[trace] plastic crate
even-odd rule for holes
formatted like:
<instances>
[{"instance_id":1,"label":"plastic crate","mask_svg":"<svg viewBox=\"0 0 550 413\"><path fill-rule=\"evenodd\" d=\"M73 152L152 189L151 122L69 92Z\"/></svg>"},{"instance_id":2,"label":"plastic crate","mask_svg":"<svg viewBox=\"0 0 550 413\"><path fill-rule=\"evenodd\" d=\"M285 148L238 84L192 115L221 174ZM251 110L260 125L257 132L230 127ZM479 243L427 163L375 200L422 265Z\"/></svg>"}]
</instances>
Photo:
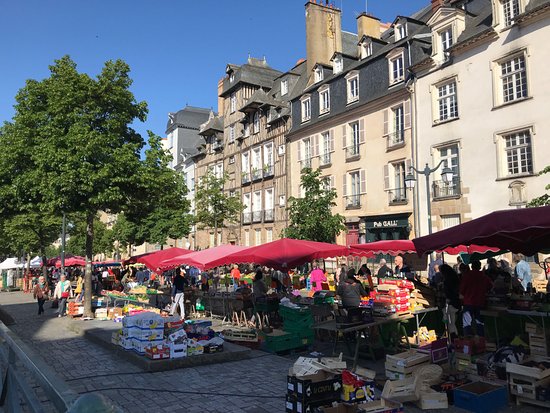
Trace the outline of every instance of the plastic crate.
<instances>
[{"instance_id":1,"label":"plastic crate","mask_svg":"<svg viewBox=\"0 0 550 413\"><path fill-rule=\"evenodd\" d=\"M276 335L270 334L266 334L264 337L264 341L263 346L265 350L269 352L276 353L290 350L298 348L309 345L313 343L313 336L301 336L295 333L284 332L284 334L278 333Z\"/></svg>"},{"instance_id":2,"label":"plastic crate","mask_svg":"<svg viewBox=\"0 0 550 413\"><path fill-rule=\"evenodd\" d=\"M284 320L297 321L302 321L305 319L312 318L311 308L307 307L292 308L285 306L279 305L279 314Z\"/></svg>"}]
</instances>

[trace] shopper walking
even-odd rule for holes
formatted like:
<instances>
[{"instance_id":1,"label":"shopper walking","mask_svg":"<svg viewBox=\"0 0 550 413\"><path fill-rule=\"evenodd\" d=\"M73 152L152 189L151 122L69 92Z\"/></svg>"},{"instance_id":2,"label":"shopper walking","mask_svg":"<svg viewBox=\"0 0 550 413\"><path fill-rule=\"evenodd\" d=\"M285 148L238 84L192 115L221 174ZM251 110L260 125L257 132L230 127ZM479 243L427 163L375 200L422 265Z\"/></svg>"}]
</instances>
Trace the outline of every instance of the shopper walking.
<instances>
[{"instance_id":1,"label":"shopper walking","mask_svg":"<svg viewBox=\"0 0 550 413\"><path fill-rule=\"evenodd\" d=\"M66 315L66 311L67 301L72 295L71 284L66 278L66 274L61 274L60 279L55 289L54 294L54 298L55 298L60 300L58 317L62 317Z\"/></svg>"},{"instance_id":2,"label":"shopper walking","mask_svg":"<svg viewBox=\"0 0 550 413\"><path fill-rule=\"evenodd\" d=\"M186 318L185 317L185 303L184 299L185 279L183 275L183 270L178 269L175 277L173 281L172 294L172 305L170 315L174 315L177 311L178 306L180 309L180 314L182 319Z\"/></svg>"},{"instance_id":3,"label":"shopper walking","mask_svg":"<svg viewBox=\"0 0 550 413\"><path fill-rule=\"evenodd\" d=\"M34 298L37 299L38 307L38 315L44 314L44 303L48 298L49 292L49 288L46 281L44 276L40 276L37 284L34 286L33 293Z\"/></svg>"},{"instance_id":4,"label":"shopper walking","mask_svg":"<svg viewBox=\"0 0 550 413\"><path fill-rule=\"evenodd\" d=\"M486 305L486 295L492 288L493 284L491 280L481 269L481 264L478 260L471 263L472 269L463 273L460 285L460 293L463 297L463 327L464 335L468 336L472 336L474 332L472 325L474 321L476 325L475 329L477 336L484 336L484 322L480 312Z\"/></svg>"}]
</instances>

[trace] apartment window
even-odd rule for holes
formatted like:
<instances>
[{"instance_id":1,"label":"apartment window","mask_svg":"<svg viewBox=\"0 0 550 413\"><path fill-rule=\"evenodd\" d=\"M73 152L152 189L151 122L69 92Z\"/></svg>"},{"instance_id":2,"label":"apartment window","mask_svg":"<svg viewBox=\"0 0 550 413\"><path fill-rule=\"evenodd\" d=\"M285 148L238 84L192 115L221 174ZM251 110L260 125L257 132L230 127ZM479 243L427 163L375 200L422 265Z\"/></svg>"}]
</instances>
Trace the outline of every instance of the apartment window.
<instances>
[{"instance_id":1,"label":"apartment window","mask_svg":"<svg viewBox=\"0 0 550 413\"><path fill-rule=\"evenodd\" d=\"M395 39L397 41L402 39L406 37L407 35L407 28L406 23L399 23L401 24L396 24L394 29Z\"/></svg>"},{"instance_id":2,"label":"apartment window","mask_svg":"<svg viewBox=\"0 0 550 413\"><path fill-rule=\"evenodd\" d=\"M359 77L357 73L356 73L351 76L347 78L347 103L350 103L355 102L359 100Z\"/></svg>"},{"instance_id":3,"label":"apartment window","mask_svg":"<svg viewBox=\"0 0 550 413\"><path fill-rule=\"evenodd\" d=\"M337 74L342 72L343 70L343 58L340 56L336 56L333 61L334 66L333 69L334 74Z\"/></svg>"},{"instance_id":4,"label":"apartment window","mask_svg":"<svg viewBox=\"0 0 550 413\"><path fill-rule=\"evenodd\" d=\"M249 152L246 152L242 154L241 170L242 178L242 183L245 184L249 183L251 179L250 178L250 156Z\"/></svg>"},{"instance_id":5,"label":"apartment window","mask_svg":"<svg viewBox=\"0 0 550 413\"><path fill-rule=\"evenodd\" d=\"M390 85L404 80L404 57L403 52L397 56L389 60L390 72Z\"/></svg>"},{"instance_id":6,"label":"apartment window","mask_svg":"<svg viewBox=\"0 0 550 413\"><path fill-rule=\"evenodd\" d=\"M269 188L264 191L264 222L272 222L274 219L274 192L273 188Z\"/></svg>"},{"instance_id":7,"label":"apartment window","mask_svg":"<svg viewBox=\"0 0 550 413\"><path fill-rule=\"evenodd\" d=\"M456 87L456 82L454 79L453 81L437 86L437 98L438 116L437 121L440 122L457 118L458 116L457 94Z\"/></svg>"},{"instance_id":8,"label":"apartment window","mask_svg":"<svg viewBox=\"0 0 550 413\"><path fill-rule=\"evenodd\" d=\"M331 133L327 131L321 134L321 136L323 147L323 154L322 152L320 163L322 166L331 164L332 159L331 158L331 154L334 150L334 142L333 137Z\"/></svg>"},{"instance_id":9,"label":"apartment window","mask_svg":"<svg viewBox=\"0 0 550 413\"><path fill-rule=\"evenodd\" d=\"M302 122L304 122L310 120L311 116L311 100L309 96L302 98L301 105L302 112L301 115Z\"/></svg>"},{"instance_id":10,"label":"apartment window","mask_svg":"<svg viewBox=\"0 0 550 413\"><path fill-rule=\"evenodd\" d=\"M271 228L267 228L266 231L266 243L269 243L273 241L273 229Z\"/></svg>"},{"instance_id":11,"label":"apartment window","mask_svg":"<svg viewBox=\"0 0 550 413\"><path fill-rule=\"evenodd\" d=\"M451 27L448 27L439 32L440 42L443 53L444 52L452 46L453 42L452 29Z\"/></svg>"},{"instance_id":12,"label":"apartment window","mask_svg":"<svg viewBox=\"0 0 550 413\"><path fill-rule=\"evenodd\" d=\"M233 125L232 124L229 128L229 143L233 143L235 139L235 126Z\"/></svg>"},{"instance_id":13,"label":"apartment window","mask_svg":"<svg viewBox=\"0 0 550 413\"><path fill-rule=\"evenodd\" d=\"M361 195L366 193L366 187L365 170L357 170L344 175L343 190L345 203L345 207L348 209L357 208L361 206Z\"/></svg>"},{"instance_id":14,"label":"apartment window","mask_svg":"<svg viewBox=\"0 0 550 413\"><path fill-rule=\"evenodd\" d=\"M392 130L389 135L388 142L388 148L404 144L405 117L403 104L391 109L392 121Z\"/></svg>"},{"instance_id":15,"label":"apartment window","mask_svg":"<svg viewBox=\"0 0 550 413\"><path fill-rule=\"evenodd\" d=\"M328 86L327 86L322 89L320 89L319 94L320 114L322 114L326 113L330 111L330 90Z\"/></svg>"},{"instance_id":16,"label":"apartment window","mask_svg":"<svg viewBox=\"0 0 550 413\"><path fill-rule=\"evenodd\" d=\"M254 180L261 179L262 177L262 166L261 147L257 147L252 150L252 179Z\"/></svg>"},{"instance_id":17,"label":"apartment window","mask_svg":"<svg viewBox=\"0 0 550 413\"><path fill-rule=\"evenodd\" d=\"M262 193L261 191L257 191L253 193L252 212L252 222L257 223L261 222L262 220Z\"/></svg>"},{"instance_id":18,"label":"apartment window","mask_svg":"<svg viewBox=\"0 0 550 413\"><path fill-rule=\"evenodd\" d=\"M314 75L315 81L316 83L322 81L324 78L324 74L323 69L321 66L317 66L314 70Z\"/></svg>"},{"instance_id":19,"label":"apartment window","mask_svg":"<svg viewBox=\"0 0 550 413\"><path fill-rule=\"evenodd\" d=\"M271 142L264 145L264 149L263 153L264 157L263 162L264 173L264 177L267 176L272 176L274 172L273 170L274 164L274 156L273 152L274 152L273 142Z\"/></svg>"},{"instance_id":20,"label":"apartment window","mask_svg":"<svg viewBox=\"0 0 550 413\"><path fill-rule=\"evenodd\" d=\"M234 164L235 162L235 157L236 156L233 155L229 156L228 161L229 164Z\"/></svg>"},{"instance_id":21,"label":"apartment window","mask_svg":"<svg viewBox=\"0 0 550 413\"><path fill-rule=\"evenodd\" d=\"M244 246L250 246L250 230L246 229L244 231Z\"/></svg>"},{"instance_id":22,"label":"apartment window","mask_svg":"<svg viewBox=\"0 0 550 413\"><path fill-rule=\"evenodd\" d=\"M220 179L223 178L223 163L219 163L215 165L214 169L214 173L216 177L216 178Z\"/></svg>"},{"instance_id":23,"label":"apartment window","mask_svg":"<svg viewBox=\"0 0 550 413\"><path fill-rule=\"evenodd\" d=\"M460 214L453 214L449 215L442 215L441 218L442 225L442 229L445 229L453 227L460 224L461 223Z\"/></svg>"},{"instance_id":24,"label":"apartment window","mask_svg":"<svg viewBox=\"0 0 550 413\"><path fill-rule=\"evenodd\" d=\"M298 150L299 161L300 160L302 164L302 168L311 167L312 149L312 143L310 138L306 138L301 141L301 145L299 145Z\"/></svg>"},{"instance_id":25,"label":"apartment window","mask_svg":"<svg viewBox=\"0 0 550 413\"><path fill-rule=\"evenodd\" d=\"M260 245L262 244L261 229L256 229L255 232L255 245Z\"/></svg>"},{"instance_id":26,"label":"apartment window","mask_svg":"<svg viewBox=\"0 0 550 413\"><path fill-rule=\"evenodd\" d=\"M401 204L407 202L407 191L405 183L406 170L406 166L404 161L400 161L391 164L392 176L391 176L393 187L389 189L389 204Z\"/></svg>"},{"instance_id":27,"label":"apartment window","mask_svg":"<svg viewBox=\"0 0 550 413\"><path fill-rule=\"evenodd\" d=\"M237 104L237 100L235 92L230 95L230 112L233 113L236 111Z\"/></svg>"},{"instance_id":28,"label":"apartment window","mask_svg":"<svg viewBox=\"0 0 550 413\"><path fill-rule=\"evenodd\" d=\"M285 195L280 195L279 198L279 207L284 207L286 204L286 199Z\"/></svg>"},{"instance_id":29,"label":"apartment window","mask_svg":"<svg viewBox=\"0 0 550 413\"><path fill-rule=\"evenodd\" d=\"M525 53L520 54L500 62L500 79L502 90L502 103L507 103L528 97L526 65Z\"/></svg>"},{"instance_id":30,"label":"apartment window","mask_svg":"<svg viewBox=\"0 0 550 413\"><path fill-rule=\"evenodd\" d=\"M520 0L502 0L502 6L503 10L504 22L506 26L510 26L514 24L516 17L521 13L521 7Z\"/></svg>"},{"instance_id":31,"label":"apartment window","mask_svg":"<svg viewBox=\"0 0 550 413\"><path fill-rule=\"evenodd\" d=\"M244 137L248 137L250 134L250 125L248 122L244 124L243 132L244 136Z\"/></svg>"},{"instance_id":32,"label":"apartment window","mask_svg":"<svg viewBox=\"0 0 550 413\"><path fill-rule=\"evenodd\" d=\"M346 149L347 158L357 156L361 153L359 152L360 144L360 131L359 122L354 122L349 124L350 135L350 139L349 144Z\"/></svg>"},{"instance_id":33,"label":"apartment window","mask_svg":"<svg viewBox=\"0 0 550 413\"><path fill-rule=\"evenodd\" d=\"M283 79L281 82L281 96L283 96L287 94L288 92L288 79Z\"/></svg>"},{"instance_id":34,"label":"apartment window","mask_svg":"<svg viewBox=\"0 0 550 413\"><path fill-rule=\"evenodd\" d=\"M530 130L524 130L513 133L502 135L504 143L504 148L506 160L506 175L511 176L525 174L532 174L533 170L532 151L531 134Z\"/></svg>"},{"instance_id":35,"label":"apartment window","mask_svg":"<svg viewBox=\"0 0 550 413\"><path fill-rule=\"evenodd\" d=\"M457 196L461 194L460 181L460 173L459 150L458 144L452 144L438 148L439 161L443 161L443 167L446 167L452 170L453 176L451 182L447 183L440 179L433 182L433 195L434 199Z\"/></svg>"},{"instance_id":36,"label":"apartment window","mask_svg":"<svg viewBox=\"0 0 550 413\"><path fill-rule=\"evenodd\" d=\"M260 115L259 111L255 111L253 117L253 132L254 134L259 133L260 129Z\"/></svg>"},{"instance_id":37,"label":"apartment window","mask_svg":"<svg viewBox=\"0 0 550 413\"><path fill-rule=\"evenodd\" d=\"M243 214L243 224L250 224L252 220L252 218L251 213L252 215L251 208L252 205L251 200L251 195L252 194L248 193L243 195L243 203L244 207Z\"/></svg>"},{"instance_id":38,"label":"apartment window","mask_svg":"<svg viewBox=\"0 0 550 413\"><path fill-rule=\"evenodd\" d=\"M360 51L361 59L363 59L371 56L373 52L372 46L372 42L370 41L365 41L361 43Z\"/></svg>"}]
</instances>

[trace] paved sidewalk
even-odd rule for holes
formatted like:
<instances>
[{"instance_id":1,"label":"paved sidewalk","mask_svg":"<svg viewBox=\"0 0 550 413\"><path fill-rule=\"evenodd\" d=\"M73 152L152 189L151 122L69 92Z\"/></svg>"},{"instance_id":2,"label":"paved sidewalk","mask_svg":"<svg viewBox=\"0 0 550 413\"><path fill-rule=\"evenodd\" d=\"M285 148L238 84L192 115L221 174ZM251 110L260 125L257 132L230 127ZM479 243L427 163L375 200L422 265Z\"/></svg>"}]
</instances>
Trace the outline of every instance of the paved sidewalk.
<instances>
[{"instance_id":1,"label":"paved sidewalk","mask_svg":"<svg viewBox=\"0 0 550 413\"><path fill-rule=\"evenodd\" d=\"M220 412L233 413L242 412L247 413L284 412L287 373L297 356L281 357L254 350L251 359L241 361L154 373L145 372L128 361L121 359L102 347L89 341L76 332L83 329L70 328L71 324L85 322L68 318L57 318L49 303L46 304L46 314L37 317L37 305L30 295L18 293L0 293L0 306L13 316L17 323L9 327L35 349L44 359L68 384L78 394L93 393L101 394L127 412L137 413L144 412L199 413ZM503 412L541 412L545 409L527 406L512 406ZM466 411L456 408L445 410L430 410L435 413L440 412L457 413ZM419 412L423 411L406 404L406 412ZM369 368L381 367L365 360L362 365Z\"/></svg>"}]
</instances>

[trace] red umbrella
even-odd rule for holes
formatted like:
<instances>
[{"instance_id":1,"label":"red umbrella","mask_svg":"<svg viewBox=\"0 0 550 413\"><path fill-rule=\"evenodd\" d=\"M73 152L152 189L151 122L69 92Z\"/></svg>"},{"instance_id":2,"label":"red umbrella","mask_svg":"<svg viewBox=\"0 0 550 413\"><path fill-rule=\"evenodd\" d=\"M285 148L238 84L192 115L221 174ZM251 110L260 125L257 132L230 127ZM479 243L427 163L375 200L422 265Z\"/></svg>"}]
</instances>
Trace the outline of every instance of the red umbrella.
<instances>
[{"instance_id":1,"label":"red umbrella","mask_svg":"<svg viewBox=\"0 0 550 413\"><path fill-rule=\"evenodd\" d=\"M72 257L65 258L65 265L66 267L77 266L85 266L86 262L84 257L74 256L70 256ZM61 266L61 259L59 259L55 261L55 266L58 268L62 267Z\"/></svg>"},{"instance_id":2,"label":"red umbrella","mask_svg":"<svg viewBox=\"0 0 550 413\"><path fill-rule=\"evenodd\" d=\"M155 253L153 252L146 252L148 253L137 254L139 255L132 256L126 260L123 260L122 263L124 265L134 264L138 262L137 260L142 257L144 257L148 255Z\"/></svg>"},{"instance_id":3,"label":"red umbrella","mask_svg":"<svg viewBox=\"0 0 550 413\"><path fill-rule=\"evenodd\" d=\"M210 248L200 251L193 252L185 254L163 261L160 265L161 268L172 268L183 264L196 267L201 270L206 270L215 267L211 263L223 258L231 254L245 250L251 247L238 246L236 245L221 245L216 247Z\"/></svg>"},{"instance_id":4,"label":"red umbrella","mask_svg":"<svg viewBox=\"0 0 550 413\"><path fill-rule=\"evenodd\" d=\"M361 244L354 244L350 246L350 251L351 255L355 255L371 257L378 254L388 254L393 256L405 253L415 253L416 250L412 241L410 240L384 240Z\"/></svg>"},{"instance_id":5,"label":"red umbrella","mask_svg":"<svg viewBox=\"0 0 550 413\"><path fill-rule=\"evenodd\" d=\"M431 235L417 238L413 240L419 254L443 249L449 247L474 244L491 246L497 248L527 255L532 255L538 252L550 251L550 205L546 207L514 209L497 211L467 222L438 232Z\"/></svg>"},{"instance_id":6,"label":"red umbrella","mask_svg":"<svg viewBox=\"0 0 550 413\"><path fill-rule=\"evenodd\" d=\"M175 247L162 250L156 252L139 257L136 261L143 264L153 271L160 267L160 264L165 260L173 258L180 255L193 252L193 251Z\"/></svg>"},{"instance_id":7,"label":"red umbrella","mask_svg":"<svg viewBox=\"0 0 550 413\"><path fill-rule=\"evenodd\" d=\"M288 270L309 261L316 259L340 256L349 254L349 249L344 246L333 244L312 241L285 238L258 246L250 247L245 250L234 253L209 263L213 267L233 263L255 263L282 270Z\"/></svg>"}]
</instances>

